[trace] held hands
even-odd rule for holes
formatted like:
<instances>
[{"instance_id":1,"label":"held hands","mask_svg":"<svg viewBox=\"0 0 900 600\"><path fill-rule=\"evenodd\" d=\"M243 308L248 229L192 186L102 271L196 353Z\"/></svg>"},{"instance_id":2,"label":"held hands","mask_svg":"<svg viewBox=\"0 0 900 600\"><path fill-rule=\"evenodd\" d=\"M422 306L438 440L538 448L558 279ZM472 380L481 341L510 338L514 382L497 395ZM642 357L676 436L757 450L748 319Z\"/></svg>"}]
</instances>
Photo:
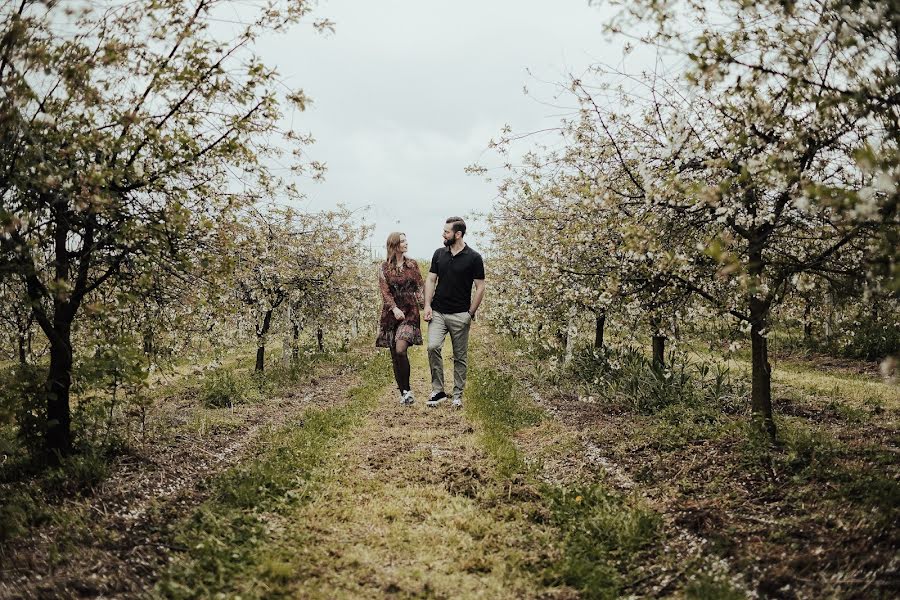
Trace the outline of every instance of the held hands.
<instances>
[{"instance_id":1,"label":"held hands","mask_svg":"<svg viewBox=\"0 0 900 600\"><path fill-rule=\"evenodd\" d=\"M406 317L403 311L396 307L394 307L392 312L395 317L398 321L402 320Z\"/></svg>"},{"instance_id":2,"label":"held hands","mask_svg":"<svg viewBox=\"0 0 900 600\"><path fill-rule=\"evenodd\" d=\"M423 318L426 322L430 322L432 319L433 314L432 313L432 309L429 305L429 307L425 307L423 314Z\"/></svg>"}]
</instances>

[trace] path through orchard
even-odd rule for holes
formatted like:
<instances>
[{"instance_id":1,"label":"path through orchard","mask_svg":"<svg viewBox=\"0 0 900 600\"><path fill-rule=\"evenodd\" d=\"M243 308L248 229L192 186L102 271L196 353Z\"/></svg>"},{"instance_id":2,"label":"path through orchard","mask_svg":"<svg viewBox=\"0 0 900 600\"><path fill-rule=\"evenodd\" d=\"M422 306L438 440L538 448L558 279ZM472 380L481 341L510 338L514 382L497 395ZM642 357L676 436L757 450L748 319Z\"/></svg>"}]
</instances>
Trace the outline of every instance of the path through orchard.
<instances>
[{"instance_id":1,"label":"path through orchard","mask_svg":"<svg viewBox=\"0 0 900 600\"><path fill-rule=\"evenodd\" d=\"M268 442L262 461L272 469L296 472L285 486L272 485L274 498L242 506L263 526L244 534L188 535L183 546L200 549L182 554L156 589L165 597L209 596L218 593L245 598L613 598L631 594L667 595L683 585L685 572L708 564L701 539L664 535L658 514L633 491L623 490L592 457L575 424L565 425L512 377L496 371L497 359L508 360L501 349L475 341L464 410L456 410L447 403L434 409L425 406L430 384L424 348L410 349L415 405L401 405L391 377L386 352L381 351L358 372L357 385L348 390L343 404L333 397L328 409L308 411L288 443L278 436ZM201 530L235 518L224 502L207 507ZM209 545L241 544L249 537L251 546L222 558ZM445 349L447 382L451 380L452 363L449 342ZM245 475L239 470L234 482L256 479L253 467ZM716 577L730 576L720 563L709 572ZM240 496L226 486L225 496Z\"/></svg>"},{"instance_id":2,"label":"path through orchard","mask_svg":"<svg viewBox=\"0 0 900 600\"><path fill-rule=\"evenodd\" d=\"M295 596L313 598L400 596L461 598L519 598L533 596L540 585L528 567L547 544L550 531L534 524L510 502L499 485L491 480L492 462L479 445L478 434L463 412L446 405L429 409L424 402L430 387L422 348L412 349L413 385L418 398L414 406L402 406L394 389L390 385L379 394L365 418L336 449L333 473L318 496L297 512L285 534L297 553L290 561Z\"/></svg>"},{"instance_id":3,"label":"path through orchard","mask_svg":"<svg viewBox=\"0 0 900 600\"><path fill-rule=\"evenodd\" d=\"M487 331L476 327L464 410L425 407L430 384L424 347L410 349L415 405L402 406L392 380L387 352L365 348L317 365L306 379L252 405L209 412L186 399L155 417L173 431L113 468L110 478L90 496L64 504L57 519L20 541L0 582L0 597L331 598L612 598L624 595L667 595L683 587L687 564L693 572L708 563L702 541L674 534L645 499L615 474L615 466L595 460L577 422L569 422L514 375L515 356ZM452 382L452 351L446 347L446 381ZM717 565L713 576L728 577L727 566Z\"/></svg>"}]
</instances>

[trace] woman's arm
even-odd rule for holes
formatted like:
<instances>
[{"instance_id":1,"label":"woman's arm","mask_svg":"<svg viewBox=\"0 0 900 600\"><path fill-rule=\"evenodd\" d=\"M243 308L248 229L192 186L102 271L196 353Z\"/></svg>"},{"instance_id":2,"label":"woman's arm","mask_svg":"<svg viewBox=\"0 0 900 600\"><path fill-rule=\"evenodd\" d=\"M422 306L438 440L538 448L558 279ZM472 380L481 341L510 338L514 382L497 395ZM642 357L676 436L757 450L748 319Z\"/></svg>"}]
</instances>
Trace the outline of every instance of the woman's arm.
<instances>
[{"instance_id":1,"label":"woman's arm","mask_svg":"<svg viewBox=\"0 0 900 600\"><path fill-rule=\"evenodd\" d=\"M396 303L391 293L385 277L383 265L378 270L379 286L384 304L390 311L396 308Z\"/></svg>"}]
</instances>

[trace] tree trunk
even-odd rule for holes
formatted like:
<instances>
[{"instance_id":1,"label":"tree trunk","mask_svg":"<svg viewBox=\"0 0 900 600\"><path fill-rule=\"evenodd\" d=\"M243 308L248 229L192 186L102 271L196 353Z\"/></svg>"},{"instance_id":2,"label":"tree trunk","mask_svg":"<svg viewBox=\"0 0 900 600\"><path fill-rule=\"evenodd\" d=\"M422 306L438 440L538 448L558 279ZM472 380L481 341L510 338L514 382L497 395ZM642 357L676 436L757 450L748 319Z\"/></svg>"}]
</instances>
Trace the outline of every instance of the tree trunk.
<instances>
[{"instance_id":1,"label":"tree trunk","mask_svg":"<svg viewBox=\"0 0 900 600\"><path fill-rule=\"evenodd\" d=\"M577 325L576 321L577 317L577 309L574 305L569 308L568 322L565 334L565 349L563 363L564 365L568 365L571 361L574 355L575 344L577 332Z\"/></svg>"},{"instance_id":2,"label":"tree trunk","mask_svg":"<svg viewBox=\"0 0 900 600\"><path fill-rule=\"evenodd\" d=\"M261 329L257 320L257 345L258 347L256 357L255 372L264 372L266 336L270 328L273 309L269 309L265 314Z\"/></svg>"},{"instance_id":3,"label":"tree trunk","mask_svg":"<svg viewBox=\"0 0 900 600\"><path fill-rule=\"evenodd\" d=\"M27 341L26 334L20 332L18 336L18 351L19 361L21 365L27 364Z\"/></svg>"},{"instance_id":4,"label":"tree trunk","mask_svg":"<svg viewBox=\"0 0 900 600\"><path fill-rule=\"evenodd\" d=\"M152 356L154 351L153 340L153 334L152 330L148 330L143 333L143 350L144 354L148 356Z\"/></svg>"},{"instance_id":5,"label":"tree trunk","mask_svg":"<svg viewBox=\"0 0 900 600\"><path fill-rule=\"evenodd\" d=\"M45 436L46 446L53 460L70 454L72 449L71 430L71 420L69 400L73 354L70 337L70 323L56 322L55 334L50 340L50 363L47 382L47 428Z\"/></svg>"},{"instance_id":6,"label":"tree trunk","mask_svg":"<svg viewBox=\"0 0 900 600\"><path fill-rule=\"evenodd\" d=\"M317 343L319 352L324 352L324 334L323 330L320 326L317 330Z\"/></svg>"},{"instance_id":7,"label":"tree trunk","mask_svg":"<svg viewBox=\"0 0 900 600\"><path fill-rule=\"evenodd\" d=\"M265 352L265 346L266 345L262 344L258 346L256 357L255 371L260 372L264 372Z\"/></svg>"},{"instance_id":8,"label":"tree trunk","mask_svg":"<svg viewBox=\"0 0 900 600\"><path fill-rule=\"evenodd\" d=\"M659 369L664 368L665 356L665 348L666 336L662 334L659 320L653 316L650 321L652 340L652 364L654 368Z\"/></svg>"},{"instance_id":9,"label":"tree trunk","mask_svg":"<svg viewBox=\"0 0 900 600\"><path fill-rule=\"evenodd\" d=\"M604 342L604 332L606 315L604 311L596 314L595 321L595 332L594 347L598 349L603 348Z\"/></svg>"},{"instance_id":10,"label":"tree trunk","mask_svg":"<svg viewBox=\"0 0 900 600\"><path fill-rule=\"evenodd\" d=\"M767 340L764 335L767 322L767 315L768 309L764 302L753 298L750 302L751 324L752 379L751 400L751 406L754 418L759 421L770 439L774 442L776 431L773 416L771 397L771 366L768 361L768 353Z\"/></svg>"},{"instance_id":11,"label":"tree trunk","mask_svg":"<svg viewBox=\"0 0 900 600\"><path fill-rule=\"evenodd\" d=\"M828 308L828 313L824 322L824 331L826 340L830 341L832 337L833 333L834 307L834 301L832 293L829 291L826 295L826 305Z\"/></svg>"},{"instance_id":12,"label":"tree trunk","mask_svg":"<svg viewBox=\"0 0 900 600\"><path fill-rule=\"evenodd\" d=\"M293 323L292 350L292 358L294 362L299 361L299 343L300 327L298 323Z\"/></svg>"},{"instance_id":13,"label":"tree trunk","mask_svg":"<svg viewBox=\"0 0 900 600\"><path fill-rule=\"evenodd\" d=\"M652 352L653 356L652 361L654 368L662 369L664 366L665 346L666 336L658 334L654 332L652 339Z\"/></svg>"},{"instance_id":14,"label":"tree trunk","mask_svg":"<svg viewBox=\"0 0 900 600\"><path fill-rule=\"evenodd\" d=\"M804 322L803 331L804 341L808 342L811 340L812 334L811 310L812 306L811 300L807 297L804 309Z\"/></svg>"}]
</instances>

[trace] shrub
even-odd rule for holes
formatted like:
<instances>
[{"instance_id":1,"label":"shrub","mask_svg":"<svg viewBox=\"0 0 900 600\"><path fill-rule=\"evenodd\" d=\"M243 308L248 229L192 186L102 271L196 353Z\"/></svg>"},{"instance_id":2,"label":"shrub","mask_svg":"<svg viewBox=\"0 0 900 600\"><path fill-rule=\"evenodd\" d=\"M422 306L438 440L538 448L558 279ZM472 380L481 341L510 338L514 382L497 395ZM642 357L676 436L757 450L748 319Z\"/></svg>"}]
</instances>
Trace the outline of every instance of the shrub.
<instances>
[{"instance_id":1,"label":"shrub","mask_svg":"<svg viewBox=\"0 0 900 600\"><path fill-rule=\"evenodd\" d=\"M839 335L827 340L820 340L813 338L808 341L808 346L813 350L831 355L872 361L883 359L888 356L900 354L900 328L896 323L880 321L870 318L859 318L849 327L842 331Z\"/></svg>"},{"instance_id":2,"label":"shrub","mask_svg":"<svg viewBox=\"0 0 900 600\"><path fill-rule=\"evenodd\" d=\"M6 421L10 415L14 416L17 436L19 443L33 457L40 456L43 451L44 436L46 427L46 399L44 395L46 374L44 370L32 365L18 365L10 370L8 379L0 384L0 413Z\"/></svg>"},{"instance_id":3,"label":"shrub","mask_svg":"<svg viewBox=\"0 0 900 600\"><path fill-rule=\"evenodd\" d=\"M222 408L229 407L246 401L249 391L247 381L238 376L234 371L223 368L218 368L209 372L201 382L200 396L204 405L213 408Z\"/></svg>"}]
</instances>

